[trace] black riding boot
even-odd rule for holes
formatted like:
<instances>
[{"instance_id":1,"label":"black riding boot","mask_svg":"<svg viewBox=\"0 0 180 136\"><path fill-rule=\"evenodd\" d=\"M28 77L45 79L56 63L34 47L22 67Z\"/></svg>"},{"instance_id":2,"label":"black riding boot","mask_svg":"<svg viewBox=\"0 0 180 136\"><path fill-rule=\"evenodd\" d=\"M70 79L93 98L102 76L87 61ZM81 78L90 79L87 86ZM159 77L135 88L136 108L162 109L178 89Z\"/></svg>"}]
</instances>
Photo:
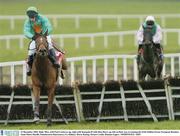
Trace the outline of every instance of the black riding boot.
<instances>
[{"instance_id":1,"label":"black riding boot","mask_svg":"<svg viewBox=\"0 0 180 136\"><path fill-rule=\"evenodd\" d=\"M56 68L60 68L60 66L56 58L56 55L54 49L50 49L49 52L50 53L49 57L53 64Z\"/></svg>"},{"instance_id":2,"label":"black riding boot","mask_svg":"<svg viewBox=\"0 0 180 136\"><path fill-rule=\"evenodd\" d=\"M31 71L33 62L33 59L34 55L30 55L29 54L27 63L28 65L27 72L27 76L30 76L31 75Z\"/></svg>"},{"instance_id":3,"label":"black riding boot","mask_svg":"<svg viewBox=\"0 0 180 136\"><path fill-rule=\"evenodd\" d=\"M164 58L163 54L163 50L160 44L155 44L156 49L158 54L160 64L162 61L163 63L163 58Z\"/></svg>"},{"instance_id":4,"label":"black riding boot","mask_svg":"<svg viewBox=\"0 0 180 136\"><path fill-rule=\"evenodd\" d=\"M137 64L139 64L140 60L140 54L138 52L137 57Z\"/></svg>"},{"instance_id":5,"label":"black riding boot","mask_svg":"<svg viewBox=\"0 0 180 136\"><path fill-rule=\"evenodd\" d=\"M137 64L139 64L141 55L141 51L142 45L140 44L138 48L137 60Z\"/></svg>"}]
</instances>

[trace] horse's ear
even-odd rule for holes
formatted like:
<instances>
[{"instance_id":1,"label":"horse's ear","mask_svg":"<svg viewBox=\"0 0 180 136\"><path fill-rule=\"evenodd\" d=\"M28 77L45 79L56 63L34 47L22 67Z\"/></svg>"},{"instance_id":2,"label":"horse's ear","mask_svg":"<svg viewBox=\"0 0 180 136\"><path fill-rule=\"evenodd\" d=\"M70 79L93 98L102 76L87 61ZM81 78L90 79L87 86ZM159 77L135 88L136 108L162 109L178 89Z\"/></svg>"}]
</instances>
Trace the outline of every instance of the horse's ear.
<instances>
[{"instance_id":1,"label":"horse's ear","mask_svg":"<svg viewBox=\"0 0 180 136\"><path fill-rule=\"evenodd\" d=\"M43 35L46 37L48 34L48 30L46 30L46 31Z\"/></svg>"}]
</instances>

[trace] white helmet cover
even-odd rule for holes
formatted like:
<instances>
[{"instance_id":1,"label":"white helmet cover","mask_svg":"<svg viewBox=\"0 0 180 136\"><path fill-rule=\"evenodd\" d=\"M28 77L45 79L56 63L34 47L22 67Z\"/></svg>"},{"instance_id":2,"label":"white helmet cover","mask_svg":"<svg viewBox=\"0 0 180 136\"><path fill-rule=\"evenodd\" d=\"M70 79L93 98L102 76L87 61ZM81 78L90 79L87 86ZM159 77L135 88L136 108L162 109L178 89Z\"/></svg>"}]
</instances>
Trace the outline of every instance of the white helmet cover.
<instances>
[{"instance_id":1,"label":"white helmet cover","mask_svg":"<svg viewBox=\"0 0 180 136\"><path fill-rule=\"evenodd\" d=\"M155 20L154 16L147 16L145 21L148 22L146 21L151 21L155 22Z\"/></svg>"}]
</instances>

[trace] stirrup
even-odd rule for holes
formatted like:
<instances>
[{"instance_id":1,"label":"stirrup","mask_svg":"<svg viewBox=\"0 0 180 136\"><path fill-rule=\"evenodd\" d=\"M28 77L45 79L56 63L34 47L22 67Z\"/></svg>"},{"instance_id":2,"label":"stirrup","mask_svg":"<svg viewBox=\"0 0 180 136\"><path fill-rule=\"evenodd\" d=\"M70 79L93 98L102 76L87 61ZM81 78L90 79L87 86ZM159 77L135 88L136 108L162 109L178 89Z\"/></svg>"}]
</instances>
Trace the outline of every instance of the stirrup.
<instances>
[{"instance_id":1,"label":"stirrup","mask_svg":"<svg viewBox=\"0 0 180 136\"><path fill-rule=\"evenodd\" d=\"M27 74L27 76L31 76L31 71L29 71L25 74Z\"/></svg>"},{"instance_id":2,"label":"stirrup","mask_svg":"<svg viewBox=\"0 0 180 136\"><path fill-rule=\"evenodd\" d=\"M63 70L61 70L60 73L60 77L63 79L65 79L65 76Z\"/></svg>"}]
</instances>

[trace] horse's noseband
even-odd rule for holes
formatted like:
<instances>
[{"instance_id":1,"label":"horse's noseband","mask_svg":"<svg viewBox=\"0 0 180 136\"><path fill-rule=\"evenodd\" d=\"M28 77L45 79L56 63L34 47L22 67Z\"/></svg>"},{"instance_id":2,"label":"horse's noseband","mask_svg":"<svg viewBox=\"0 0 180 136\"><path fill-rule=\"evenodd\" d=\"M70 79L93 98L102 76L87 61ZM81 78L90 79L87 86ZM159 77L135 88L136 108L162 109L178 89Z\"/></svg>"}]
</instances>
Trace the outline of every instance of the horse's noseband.
<instances>
[{"instance_id":1,"label":"horse's noseband","mask_svg":"<svg viewBox=\"0 0 180 136\"><path fill-rule=\"evenodd\" d=\"M151 45L153 43L151 41L147 41L146 40L145 45Z\"/></svg>"},{"instance_id":2,"label":"horse's noseband","mask_svg":"<svg viewBox=\"0 0 180 136\"><path fill-rule=\"evenodd\" d=\"M48 43L46 39L45 40L41 39L39 43L39 41L36 41L36 53L40 55L41 56L47 56L48 54Z\"/></svg>"},{"instance_id":3,"label":"horse's noseband","mask_svg":"<svg viewBox=\"0 0 180 136\"><path fill-rule=\"evenodd\" d=\"M45 49L41 49L38 51L39 55L43 56L47 56L48 54L47 50Z\"/></svg>"}]
</instances>

